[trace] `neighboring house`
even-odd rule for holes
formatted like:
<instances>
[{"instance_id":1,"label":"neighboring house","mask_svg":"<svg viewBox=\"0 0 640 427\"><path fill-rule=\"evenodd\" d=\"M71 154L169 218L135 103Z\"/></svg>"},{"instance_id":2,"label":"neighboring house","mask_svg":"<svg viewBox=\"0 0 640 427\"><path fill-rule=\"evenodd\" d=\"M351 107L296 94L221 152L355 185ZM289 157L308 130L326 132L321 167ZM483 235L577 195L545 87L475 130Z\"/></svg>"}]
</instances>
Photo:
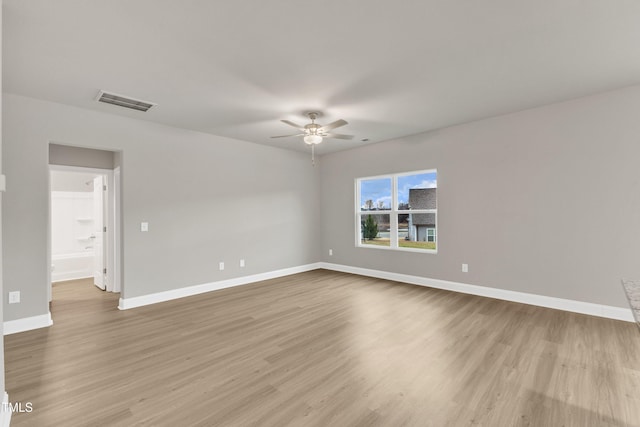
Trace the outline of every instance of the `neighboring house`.
<instances>
[{"instance_id":1,"label":"neighboring house","mask_svg":"<svg viewBox=\"0 0 640 427\"><path fill-rule=\"evenodd\" d=\"M421 241L436 242L436 213L415 213L409 214L408 225L408 239L411 241ZM424 209L437 209L436 203L437 188L428 188L424 189L409 189L409 208L413 210Z\"/></svg>"}]
</instances>

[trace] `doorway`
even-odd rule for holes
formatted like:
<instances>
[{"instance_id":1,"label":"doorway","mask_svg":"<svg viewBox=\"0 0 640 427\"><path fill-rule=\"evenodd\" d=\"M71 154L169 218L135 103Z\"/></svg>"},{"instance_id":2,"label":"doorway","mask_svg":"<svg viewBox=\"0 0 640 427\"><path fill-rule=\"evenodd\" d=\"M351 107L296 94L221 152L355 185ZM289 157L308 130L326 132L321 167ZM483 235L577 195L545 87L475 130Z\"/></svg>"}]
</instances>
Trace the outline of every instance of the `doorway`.
<instances>
[{"instance_id":1,"label":"doorway","mask_svg":"<svg viewBox=\"0 0 640 427\"><path fill-rule=\"evenodd\" d=\"M48 290L49 302L53 295L51 286L57 282L82 279L107 292L120 292L119 264L118 259L119 243L117 203L119 191L119 168L112 170L70 166L50 165L50 278Z\"/></svg>"}]
</instances>

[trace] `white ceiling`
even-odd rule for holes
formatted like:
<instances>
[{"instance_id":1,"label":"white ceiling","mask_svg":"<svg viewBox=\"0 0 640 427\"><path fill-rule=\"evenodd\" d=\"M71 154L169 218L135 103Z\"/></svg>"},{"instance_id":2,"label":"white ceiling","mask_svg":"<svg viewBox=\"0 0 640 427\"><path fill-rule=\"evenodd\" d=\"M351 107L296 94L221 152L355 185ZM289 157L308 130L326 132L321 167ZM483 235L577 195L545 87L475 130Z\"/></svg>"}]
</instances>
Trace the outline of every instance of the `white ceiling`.
<instances>
[{"instance_id":1,"label":"white ceiling","mask_svg":"<svg viewBox=\"0 0 640 427\"><path fill-rule=\"evenodd\" d=\"M553 0L537 1L491 0L327 0L316 2L297 0L135 0L3 0L3 89L8 92L283 148L308 150L299 138L272 139L268 136L296 132L278 120L282 118L305 124L304 111L321 110L320 124L343 118L350 123L338 131L357 136L353 141L329 140L319 146L320 154L361 145L364 137L371 143L640 83L640 2L636 0ZM100 88L159 104L148 113L127 110L93 101Z\"/></svg>"}]
</instances>

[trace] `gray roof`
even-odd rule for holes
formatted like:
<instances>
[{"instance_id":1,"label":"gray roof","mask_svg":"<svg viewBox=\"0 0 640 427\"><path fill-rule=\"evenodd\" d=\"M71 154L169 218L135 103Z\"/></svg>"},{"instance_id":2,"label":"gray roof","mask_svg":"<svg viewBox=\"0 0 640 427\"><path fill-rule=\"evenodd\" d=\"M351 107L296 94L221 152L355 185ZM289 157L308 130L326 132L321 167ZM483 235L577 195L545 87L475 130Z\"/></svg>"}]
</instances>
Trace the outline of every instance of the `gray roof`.
<instances>
[{"instance_id":1,"label":"gray roof","mask_svg":"<svg viewBox=\"0 0 640 427\"><path fill-rule=\"evenodd\" d=\"M436 209L436 203L437 188L428 188L426 189L409 189L409 203L410 209ZM424 213L422 214L412 214L412 223L416 226L424 226L435 227L435 213Z\"/></svg>"},{"instance_id":2,"label":"gray roof","mask_svg":"<svg viewBox=\"0 0 640 427\"><path fill-rule=\"evenodd\" d=\"M409 203L410 209L436 209L436 200L437 188L428 188L424 189L409 189Z\"/></svg>"},{"instance_id":3,"label":"gray roof","mask_svg":"<svg viewBox=\"0 0 640 427\"><path fill-rule=\"evenodd\" d=\"M412 224L416 226L425 226L435 228L435 213L423 213L421 214L412 214Z\"/></svg>"}]
</instances>

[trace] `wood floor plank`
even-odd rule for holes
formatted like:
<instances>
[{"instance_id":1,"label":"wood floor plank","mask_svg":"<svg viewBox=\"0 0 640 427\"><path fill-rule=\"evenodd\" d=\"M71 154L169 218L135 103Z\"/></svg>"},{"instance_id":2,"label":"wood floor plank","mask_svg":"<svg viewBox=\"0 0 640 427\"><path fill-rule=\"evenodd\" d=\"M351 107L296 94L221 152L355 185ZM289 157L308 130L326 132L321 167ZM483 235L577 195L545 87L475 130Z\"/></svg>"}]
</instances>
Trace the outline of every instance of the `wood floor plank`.
<instances>
[{"instance_id":1,"label":"wood floor plank","mask_svg":"<svg viewBox=\"0 0 640 427\"><path fill-rule=\"evenodd\" d=\"M67 281L54 286L53 327L5 336L6 387L12 402L33 402L33 412L13 414L13 426L395 426L640 426L640 334L634 324L330 271L318 270L126 311L117 310L118 295L102 292L87 281Z\"/></svg>"}]
</instances>

